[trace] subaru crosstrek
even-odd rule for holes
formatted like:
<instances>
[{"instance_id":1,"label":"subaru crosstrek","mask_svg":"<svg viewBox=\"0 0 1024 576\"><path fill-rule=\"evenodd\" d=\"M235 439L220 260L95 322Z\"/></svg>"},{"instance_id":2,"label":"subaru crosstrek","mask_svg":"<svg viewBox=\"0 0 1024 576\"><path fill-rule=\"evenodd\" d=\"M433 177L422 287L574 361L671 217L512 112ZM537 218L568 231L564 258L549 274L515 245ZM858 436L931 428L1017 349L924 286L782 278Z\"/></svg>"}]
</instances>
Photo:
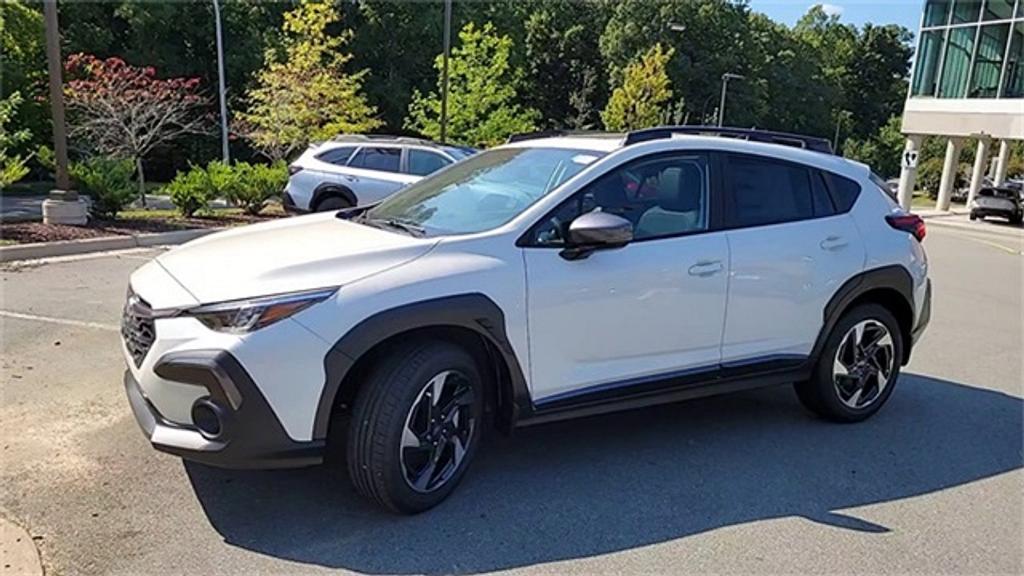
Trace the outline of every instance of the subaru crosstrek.
<instances>
[{"instance_id":1,"label":"subaru crosstrek","mask_svg":"<svg viewBox=\"0 0 1024 576\"><path fill-rule=\"evenodd\" d=\"M409 514L435 506L455 488L475 456L483 432L790 382L804 405L822 418L844 422L863 421L884 406L930 317L930 286L921 219L901 211L867 167L833 155L822 141L774 133L662 127L623 135L523 136L446 168L374 206L281 220L214 234L165 253L132 274L123 323L127 395L139 423L155 449L223 467L276 467L318 464L334 442L359 493L392 510Z\"/></svg>"}]
</instances>

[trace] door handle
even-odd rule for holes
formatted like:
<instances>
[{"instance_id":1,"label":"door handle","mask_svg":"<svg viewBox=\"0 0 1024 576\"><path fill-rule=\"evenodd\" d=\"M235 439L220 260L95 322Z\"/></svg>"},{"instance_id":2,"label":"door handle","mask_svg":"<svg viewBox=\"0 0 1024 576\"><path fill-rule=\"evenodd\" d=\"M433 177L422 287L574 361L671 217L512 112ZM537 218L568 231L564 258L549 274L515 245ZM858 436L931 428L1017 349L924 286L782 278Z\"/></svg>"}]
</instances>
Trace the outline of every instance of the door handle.
<instances>
[{"instance_id":1,"label":"door handle","mask_svg":"<svg viewBox=\"0 0 1024 576\"><path fill-rule=\"evenodd\" d=\"M359 182L359 180L357 177L349 175L343 175L344 179L348 181L349 182Z\"/></svg>"},{"instance_id":2,"label":"door handle","mask_svg":"<svg viewBox=\"0 0 1024 576\"><path fill-rule=\"evenodd\" d=\"M715 260L711 261L703 260L690 267L688 271L691 276L708 277L723 271L723 266L720 260Z\"/></svg>"},{"instance_id":3,"label":"door handle","mask_svg":"<svg viewBox=\"0 0 1024 576\"><path fill-rule=\"evenodd\" d=\"M829 236L820 243L821 249L828 251L834 251L842 249L848 246L848 242L841 236Z\"/></svg>"}]
</instances>

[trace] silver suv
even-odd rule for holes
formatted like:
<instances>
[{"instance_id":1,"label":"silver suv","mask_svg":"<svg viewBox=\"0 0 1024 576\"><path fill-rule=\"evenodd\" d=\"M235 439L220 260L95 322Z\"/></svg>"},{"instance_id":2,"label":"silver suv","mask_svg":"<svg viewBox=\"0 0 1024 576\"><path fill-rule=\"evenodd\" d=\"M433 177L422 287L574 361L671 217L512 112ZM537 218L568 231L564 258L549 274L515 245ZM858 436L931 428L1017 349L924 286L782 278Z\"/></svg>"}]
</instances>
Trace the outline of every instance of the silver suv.
<instances>
[{"instance_id":1,"label":"silver suv","mask_svg":"<svg viewBox=\"0 0 1024 576\"><path fill-rule=\"evenodd\" d=\"M283 206L292 213L334 210L377 202L425 176L473 154L474 149L442 145L426 140L404 137L369 135L343 135L324 143L313 144L289 166L290 178L283 195Z\"/></svg>"}]
</instances>

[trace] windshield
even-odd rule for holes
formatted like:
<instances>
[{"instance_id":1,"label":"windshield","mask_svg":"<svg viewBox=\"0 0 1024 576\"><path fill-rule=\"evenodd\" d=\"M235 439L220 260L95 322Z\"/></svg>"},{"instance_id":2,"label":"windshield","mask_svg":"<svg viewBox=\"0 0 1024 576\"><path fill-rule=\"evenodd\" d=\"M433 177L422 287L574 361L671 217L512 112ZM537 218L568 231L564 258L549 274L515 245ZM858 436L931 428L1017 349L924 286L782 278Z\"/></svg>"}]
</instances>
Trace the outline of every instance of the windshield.
<instances>
[{"instance_id":1,"label":"windshield","mask_svg":"<svg viewBox=\"0 0 1024 576\"><path fill-rule=\"evenodd\" d=\"M390 222L420 229L427 235L472 233L492 229L509 221L546 194L579 172L603 154L591 151L549 148L505 148L482 152L407 187L366 212L364 217L367 222Z\"/></svg>"}]
</instances>

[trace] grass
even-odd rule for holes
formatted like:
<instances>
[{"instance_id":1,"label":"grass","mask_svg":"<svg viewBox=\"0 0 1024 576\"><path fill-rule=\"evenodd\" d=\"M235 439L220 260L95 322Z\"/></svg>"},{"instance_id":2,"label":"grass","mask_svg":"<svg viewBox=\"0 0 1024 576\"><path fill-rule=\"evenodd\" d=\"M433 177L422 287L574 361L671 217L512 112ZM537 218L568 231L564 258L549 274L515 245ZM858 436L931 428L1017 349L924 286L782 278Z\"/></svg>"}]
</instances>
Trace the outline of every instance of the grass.
<instances>
[{"instance_id":1,"label":"grass","mask_svg":"<svg viewBox=\"0 0 1024 576\"><path fill-rule=\"evenodd\" d=\"M914 195L911 204L912 208L923 209L934 209L936 206L936 200L928 196L928 195ZM965 204L953 202L950 206L951 209L958 209L965 208Z\"/></svg>"}]
</instances>

